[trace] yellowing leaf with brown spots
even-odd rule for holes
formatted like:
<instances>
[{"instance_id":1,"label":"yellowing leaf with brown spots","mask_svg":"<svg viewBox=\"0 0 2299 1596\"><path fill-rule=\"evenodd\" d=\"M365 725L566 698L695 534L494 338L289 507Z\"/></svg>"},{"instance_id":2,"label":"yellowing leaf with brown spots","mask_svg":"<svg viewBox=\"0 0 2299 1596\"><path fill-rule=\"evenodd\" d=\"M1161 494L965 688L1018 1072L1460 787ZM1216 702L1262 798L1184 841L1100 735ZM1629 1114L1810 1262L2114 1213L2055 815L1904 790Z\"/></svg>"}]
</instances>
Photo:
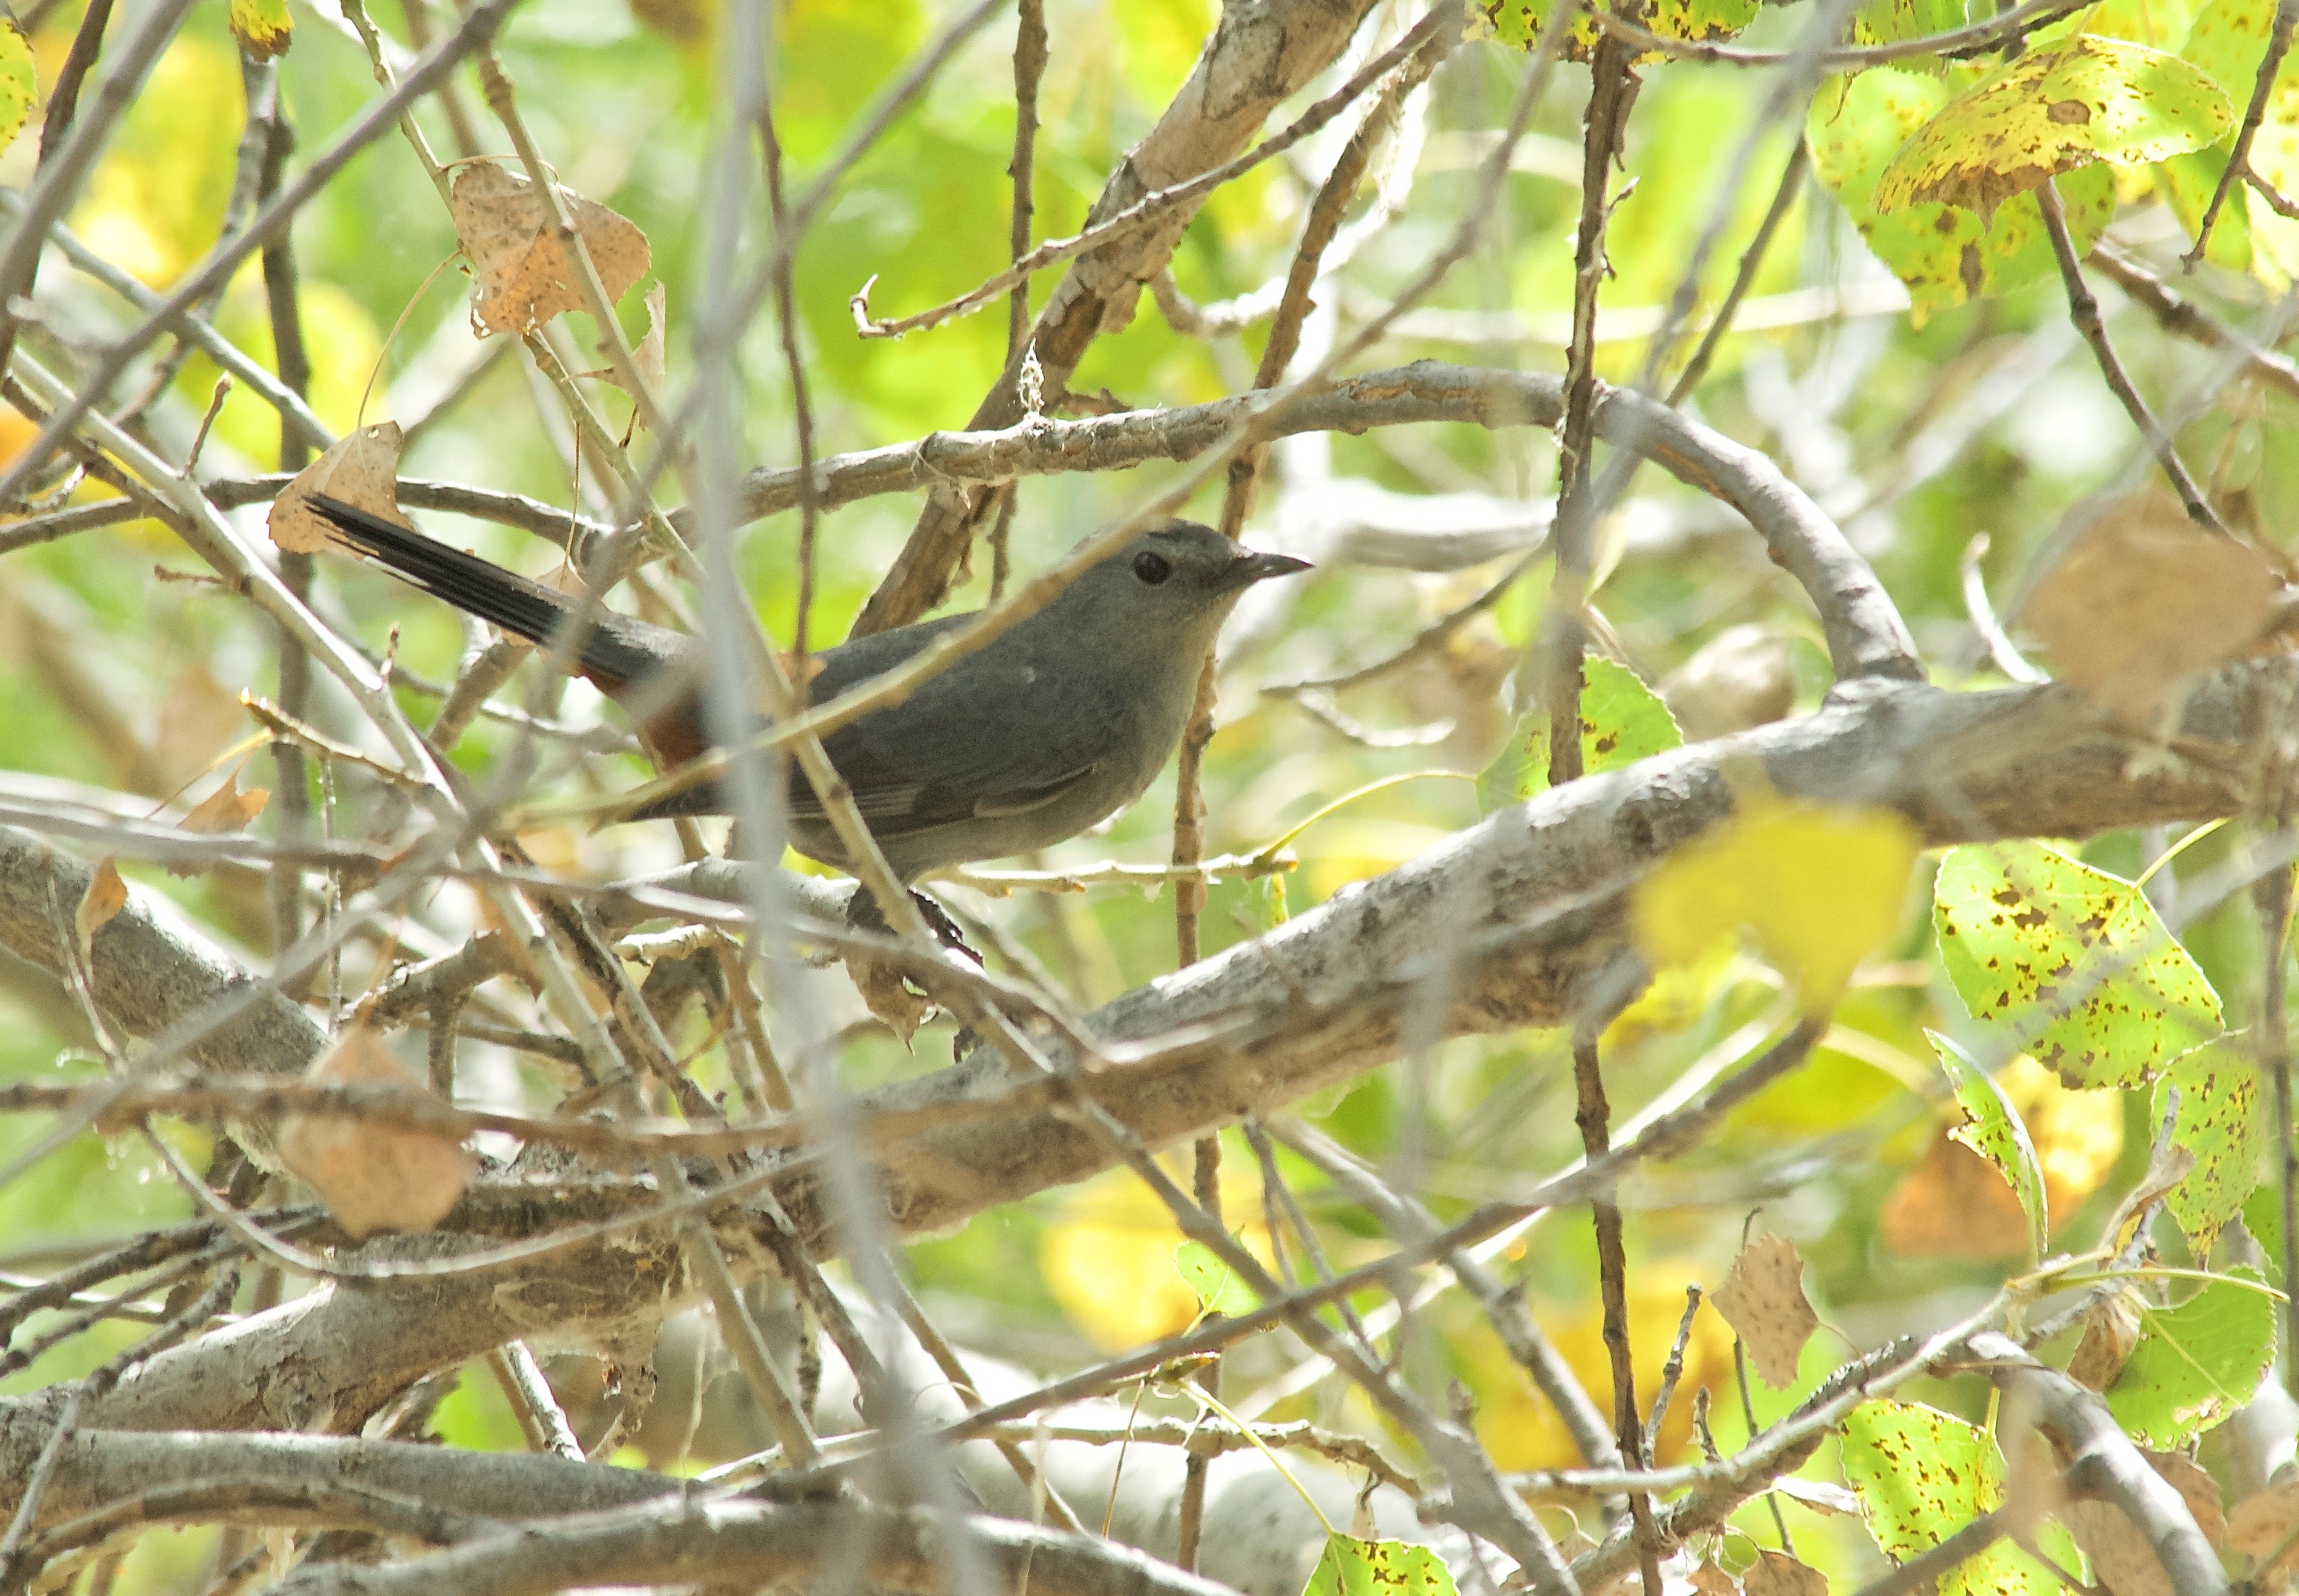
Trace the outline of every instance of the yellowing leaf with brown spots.
<instances>
[{"instance_id":1,"label":"yellowing leaf with brown spots","mask_svg":"<svg viewBox=\"0 0 2299 1596\"><path fill-rule=\"evenodd\" d=\"M2005 1501L2005 1464L1995 1441L1988 1433L1962 1419L1921 1404L1876 1400L1854 1408L1842 1427L1841 1464L1879 1548L1898 1564L1925 1551ZM1940 1596L2055 1596L2061 1586L2043 1567L2008 1542L2001 1542L1940 1575L1936 1587ZM2038 1526L2037 1541L2063 1563L2071 1562L2070 1539L2054 1525Z\"/></svg>"},{"instance_id":2,"label":"yellowing leaf with brown spots","mask_svg":"<svg viewBox=\"0 0 2299 1596\"><path fill-rule=\"evenodd\" d=\"M2192 1255L2206 1259L2220 1230L2258 1184L2260 1157L2273 1145L2261 1106L2259 1079L2253 1062L2237 1050L2223 1045L2199 1049L2169 1066L2158 1086L2150 1121L2160 1123L2172 1089L2180 1095L2172 1142L2194 1154L2195 1164L2165 1195L2166 1206L2187 1238Z\"/></svg>"},{"instance_id":3,"label":"yellowing leaf with brown spots","mask_svg":"<svg viewBox=\"0 0 2299 1596\"><path fill-rule=\"evenodd\" d=\"M1712 1294L1711 1302L1744 1342L1762 1379L1778 1389L1795 1384L1801 1351L1820 1322L1802 1287L1803 1260L1791 1241L1768 1234L1750 1241L1736 1259L1725 1283Z\"/></svg>"},{"instance_id":4,"label":"yellowing leaf with brown spots","mask_svg":"<svg viewBox=\"0 0 2299 1596\"><path fill-rule=\"evenodd\" d=\"M1909 289L1912 322L1918 327L1936 310L2005 293L2057 273L2056 263L2035 196L2021 195L1998 208L1987 221L1969 210L1930 203L1906 203L1887 211L1875 202L1879 183L1900 151L1952 98L1963 69L1952 69L1946 79L1912 70L1881 68L1826 83L1815 98L1805 127L1815 173L1843 205L1871 249ZM2087 250L2113 216L2115 203L2112 172L2104 167L2071 173L2058 184L2070 232L2079 252Z\"/></svg>"},{"instance_id":5,"label":"yellowing leaf with brown spots","mask_svg":"<svg viewBox=\"0 0 2299 1596\"><path fill-rule=\"evenodd\" d=\"M25 124L37 98L36 67L31 47L13 18L0 19L0 150L4 150Z\"/></svg>"},{"instance_id":6,"label":"yellowing leaf with brown spots","mask_svg":"<svg viewBox=\"0 0 2299 1596\"><path fill-rule=\"evenodd\" d=\"M2055 175L2098 161L2137 165L2211 145L2234 124L2229 98L2208 75L2175 55L2122 39L2079 35L2038 47L1950 102L1921 129L1887 169L1876 189L1876 208L1888 212L1924 200L1955 205L1985 215Z\"/></svg>"},{"instance_id":7,"label":"yellowing leaf with brown spots","mask_svg":"<svg viewBox=\"0 0 2299 1596\"><path fill-rule=\"evenodd\" d=\"M2138 887L2038 843L2022 841L1958 848L1943 857L1935 884L1935 922L1944 968L1975 1019L2009 1030L2010 1038L2073 1087L2134 1087L2147 1083L2170 1062L2219 1037L2223 1028L2220 998L2193 958L2169 933Z\"/></svg>"},{"instance_id":8,"label":"yellowing leaf with brown spots","mask_svg":"<svg viewBox=\"0 0 2299 1596\"><path fill-rule=\"evenodd\" d=\"M230 0L228 17L231 32L250 56L260 62L286 54L292 42L292 23L285 0Z\"/></svg>"}]
</instances>

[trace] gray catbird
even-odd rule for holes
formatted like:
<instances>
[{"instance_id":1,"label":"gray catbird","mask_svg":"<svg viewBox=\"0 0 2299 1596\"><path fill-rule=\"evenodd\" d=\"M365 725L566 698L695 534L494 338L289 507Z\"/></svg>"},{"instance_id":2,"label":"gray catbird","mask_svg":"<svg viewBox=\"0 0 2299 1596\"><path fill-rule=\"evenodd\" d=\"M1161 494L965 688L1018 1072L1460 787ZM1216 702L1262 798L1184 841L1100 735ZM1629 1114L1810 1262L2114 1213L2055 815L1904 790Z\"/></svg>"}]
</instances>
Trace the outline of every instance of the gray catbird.
<instances>
[{"instance_id":1,"label":"gray catbird","mask_svg":"<svg viewBox=\"0 0 2299 1596\"><path fill-rule=\"evenodd\" d=\"M1082 575L1048 607L931 677L903 702L866 714L822 740L894 873L906 883L949 865L1027 852L1075 836L1133 802L1174 748L1192 704L1199 666L1236 598L1254 582L1308 568L1293 557L1247 551L1205 525L1176 519L1137 536ZM308 501L353 550L462 610L536 642L546 642L579 601L472 555L333 499L312 493ZM641 735L660 764L685 763L712 746L693 683L700 679L695 640L602 608L584 640L576 668L610 697L643 710ZM897 666L975 616L967 612L892 629L822 651L809 696L820 703ZM851 868L815 793L793 765L787 798L792 844L811 858ZM725 795L704 784L637 812L632 818L726 813Z\"/></svg>"}]
</instances>

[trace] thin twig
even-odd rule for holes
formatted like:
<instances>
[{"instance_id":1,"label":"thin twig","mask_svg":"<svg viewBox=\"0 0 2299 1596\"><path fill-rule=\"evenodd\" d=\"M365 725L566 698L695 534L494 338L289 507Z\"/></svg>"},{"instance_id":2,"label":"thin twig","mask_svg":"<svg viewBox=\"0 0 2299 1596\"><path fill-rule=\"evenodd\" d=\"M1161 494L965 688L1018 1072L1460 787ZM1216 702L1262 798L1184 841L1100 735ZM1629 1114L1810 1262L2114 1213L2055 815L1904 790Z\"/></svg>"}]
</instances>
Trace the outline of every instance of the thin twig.
<instances>
[{"instance_id":1,"label":"thin twig","mask_svg":"<svg viewBox=\"0 0 2299 1596\"><path fill-rule=\"evenodd\" d=\"M2299 1139L2295 1139L2291 1053L2286 1009L2290 950L2288 938L2293 894L2293 868L2284 864L2268 871L2253 883L2253 896L2262 939L2262 990L2260 1019L2255 1032L2260 1070L2268 1077L2274 1104L2278 1151L2276 1170L2283 1236L2281 1261L2285 1295L2286 1334L2282 1371L2287 1393L2299 1399L2299 1358L2290 1349L2299 1348L2299 1248L2292 1239L2299 1234Z\"/></svg>"},{"instance_id":2,"label":"thin twig","mask_svg":"<svg viewBox=\"0 0 2299 1596\"><path fill-rule=\"evenodd\" d=\"M2071 320L2092 351L2110 389L2117 396L2173 486L2191 519L2224 536L2228 530L2179 460L2173 440L2164 433L2125 370L2108 337L2098 304L2086 283L2054 182L2047 178L2036 192L2068 297Z\"/></svg>"},{"instance_id":3,"label":"thin twig","mask_svg":"<svg viewBox=\"0 0 2299 1596\"><path fill-rule=\"evenodd\" d=\"M2183 297L2116 244L2104 237L2095 244L2087 260L2112 277L2132 301L2148 311L2166 330L2209 347L2241 351L2244 373L2294 398L2299 398L2299 363L2278 352L2263 348Z\"/></svg>"},{"instance_id":4,"label":"thin twig","mask_svg":"<svg viewBox=\"0 0 2299 1596\"><path fill-rule=\"evenodd\" d=\"M791 392L797 464L800 470L798 579L795 617L791 644L793 681L798 706L803 707L810 678L807 660L817 577L817 545L819 509L812 487L816 445L814 419L801 347L793 278L794 243L785 248L784 235L791 223L784 198L781 145L769 103L758 119L763 171L775 236L773 291L777 330Z\"/></svg>"},{"instance_id":5,"label":"thin twig","mask_svg":"<svg viewBox=\"0 0 2299 1596\"><path fill-rule=\"evenodd\" d=\"M353 157L391 128L403 110L432 88L469 51L491 33L517 0L479 0L436 49L426 54L392 91L372 104L288 186L259 210L248 227L229 240L220 240L199 267L187 274L137 327L111 343L33 441L14 459L0 480L0 504L18 494L154 337L167 330L188 308L227 282L249 254L327 186ZM41 209L37 187L9 247L37 231L43 234L58 211ZM155 20L188 1L171 0L152 14Z\"/></svg>"},{"instance_id":6,"label":"thin twig","mask_svg":"<svg viewBox=\"0 0 2299 1596\"><path fill-rule=\"evenodd\" d=\"M1736 277L1689 360L1664 401L1672 407L1681 404L1695 391L1706 372L1717 348L1731 327L1736 312L1752 289L1773 236L1794 204L1810 166L1809 141L1798 134L1768 211L1739 260Z\"/></svg>"},{"instance_id":7,"label":"thin twig","mask_svg":"<svg viewBox=\"0 0 2299 1596\"><path fill-rule=\"evenodd\" d=\"M2184 266L2191 272L2204 256L2214 225L2236 179L2251 177L2250 151L2265 118L2280 66L2291 47L2295 29L2299 27L2299 0L2278 0L2265 51L2256 72L2249 101L2231 151L2198 225L2193 247L2183 258Z\"/></svg>"},{"instance_id":8,"label":"thin twig","mask_svg":"<svg viewBox=\"0 0 2299 1596\"><path fill-rule=\"evenodd\" d=\"M955 299L905 318L889 319L871 317L868 305L869 282L854 297L851 307L858 335L868 338L893 338L979 310L1047 267L1084 253L1158 219L1165 211L1209 193L1315 133L1445 27L1460 25L1459 8L1443 4L1432 9L1399 41L1282 130L1228 161L1191 179L1153 192L1076 235L1041 244L1008 269Z\"/></svg>"},{"instance_id":9,"label":"thin twig","mask_svg":"<svg viewBox=\"0 0 2299 1596\"><path fill-rule=\"evenodd\" d=\"M1029 252L1034 215L1034 151L1039 122L1038 89L1049 59L1050 43L1042 0L1019 0L1017 37L1013 60L1017 128L1008 173L1012 184L1009 230L1009 258L1017 266ZM1014 285L1009 300L1008 364L1018 363L1030 327L1029 289L1026 275Z\"/></svg>"}]
</instances>

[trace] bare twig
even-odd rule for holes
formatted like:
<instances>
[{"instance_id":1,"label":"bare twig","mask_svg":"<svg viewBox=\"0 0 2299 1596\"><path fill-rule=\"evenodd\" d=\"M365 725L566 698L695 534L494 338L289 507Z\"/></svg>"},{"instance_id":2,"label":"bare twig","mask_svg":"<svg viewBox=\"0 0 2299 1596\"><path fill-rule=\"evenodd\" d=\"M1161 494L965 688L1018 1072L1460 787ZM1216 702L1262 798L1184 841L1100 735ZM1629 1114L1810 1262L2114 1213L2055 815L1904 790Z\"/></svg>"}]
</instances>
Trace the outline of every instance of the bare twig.
<instances>
[{"instance_id":1,"label":"bare twig","mask_svg":"<svg viewBox=\"0 0 2299 1596\"><path fill-rule=\"evenodd\" d=\"M2098 304L2086 283L2054 182L2047 178L2036 192L2068 297L2071 320L2090 346L2108 386L2117 396L2173 486L2191 519L2224 536L2228 530L2179 459L2173 440L2161 427L2125 370L2108 337ZM2286 0L2287 4L2299 7L2299 0Z\"/></svg>"},{"instance_id":2,"label":"bare twig","mask_svg":"<svg viewBox=\"0 0 2299 1596\"><path fill-rule=\"evenodd\" d=\"M2235 180L2253 177L2249 158L2253 144L2263 122L2279 69L2291 46L2295 28L2299 28L2299 0L2278 0L2264 54L2257 70L2253 90L2229 154L2197 227L2194 245L2182 260L2190 272L2204 257L2213 227Z\"/></svg>"}]
</instances>

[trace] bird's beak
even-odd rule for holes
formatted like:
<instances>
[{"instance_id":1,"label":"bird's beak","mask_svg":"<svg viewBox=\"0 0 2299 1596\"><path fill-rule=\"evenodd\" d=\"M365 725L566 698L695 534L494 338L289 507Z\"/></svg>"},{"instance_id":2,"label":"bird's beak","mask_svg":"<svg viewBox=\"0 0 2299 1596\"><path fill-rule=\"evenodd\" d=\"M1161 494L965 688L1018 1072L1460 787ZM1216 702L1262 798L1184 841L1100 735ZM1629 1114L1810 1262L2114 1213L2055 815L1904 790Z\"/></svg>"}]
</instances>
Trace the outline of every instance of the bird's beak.
<instances>
[{"instance_id":1,"label":"bird's beak","mask_svg":"<svg viewBox=\"0 0 2299 1596\"><path fill-rule=\"evenodd\" d=\"M1311 562L1279 553L1241 551L1232 562L1229 572L1232 582L1239 587L1267 579L1290 575L1311 569Z\"/></svg>"}]
</instances>

